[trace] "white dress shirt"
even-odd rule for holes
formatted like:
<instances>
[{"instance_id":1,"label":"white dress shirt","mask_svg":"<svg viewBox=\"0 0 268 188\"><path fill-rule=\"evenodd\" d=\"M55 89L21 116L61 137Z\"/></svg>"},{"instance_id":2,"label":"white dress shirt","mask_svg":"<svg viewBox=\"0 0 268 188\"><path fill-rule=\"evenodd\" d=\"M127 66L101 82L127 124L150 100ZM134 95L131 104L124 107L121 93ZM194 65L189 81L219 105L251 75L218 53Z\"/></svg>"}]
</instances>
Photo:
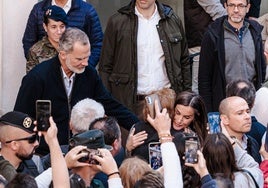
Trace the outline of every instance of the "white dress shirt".
<instances>
[{"instance_id":1,"label":"white dress shirt","mask_svg":"<svg viewBox=\"0 0 268 188\"><path fill-rule=\"evenodd\" d=\"M137 93L141 95L145 95L157 90L170 87L170 82L167 76L165 64L165 59L163 50L161 44L157 29L159 27L158 23L161 18L158 12L156 4L155 7L155 11L151 17L147 19L138 11L135 6L135 13L138 17L138 25L137 44L138 76L138 80Z\"/></svg>"}]
</instances>

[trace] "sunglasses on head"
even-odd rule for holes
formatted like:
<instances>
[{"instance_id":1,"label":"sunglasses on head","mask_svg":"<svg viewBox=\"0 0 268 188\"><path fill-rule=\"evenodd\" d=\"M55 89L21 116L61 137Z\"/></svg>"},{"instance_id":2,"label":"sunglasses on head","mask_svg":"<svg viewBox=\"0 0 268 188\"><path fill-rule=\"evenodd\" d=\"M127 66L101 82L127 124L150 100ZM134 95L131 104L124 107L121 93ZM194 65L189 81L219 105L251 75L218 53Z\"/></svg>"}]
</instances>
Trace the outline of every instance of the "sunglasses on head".
<instances>
[{"instance_id":1,"label":"sunglasses on head","mask_svg":"<svg viewBox=\"0 0 268 188\"><path fill-rule=\"evenodd\" d=\"M4 142L7 143L11 143L13 141L18 141L27 140L29 144L32 144L36 141L40 141L40 138L38 134L33 134L35 135L32 135L28 137L16 139Z\"/></svg>"}]
</instances>

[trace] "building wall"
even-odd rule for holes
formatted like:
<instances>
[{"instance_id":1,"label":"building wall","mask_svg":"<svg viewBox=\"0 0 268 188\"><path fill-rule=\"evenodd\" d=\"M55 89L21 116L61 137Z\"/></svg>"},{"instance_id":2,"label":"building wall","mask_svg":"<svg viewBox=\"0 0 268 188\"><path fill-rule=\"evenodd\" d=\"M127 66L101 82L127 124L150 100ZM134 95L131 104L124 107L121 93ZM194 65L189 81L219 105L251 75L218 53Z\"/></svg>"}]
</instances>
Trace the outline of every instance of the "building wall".
<instances>
[{"instance_id":1,"label":"building wall","mask_svg":"<svg viewBox=\"0 0 268 188\"><path fill-rule=\"evenodd\" d=\"M0 115L8 111L12 110L15 100L22 78L25 74L25 60L23 52L22 43L22 38L25 28L28 16L33 6L38 0L0 0ZM104 31L109 16L113 14L117 9L126 4L130 2L130 0L86 0L95 6L99 14L102 24ZM183 17L182 0L159 0L162 2L170 5L177 13L183 20ZM262 6L261 15L268 12L268 0L262 0Z\"/></svg>"},{"instance_id":2,"label":"building wall","mask_svg":"<svg viewBox=\"0 0 268 188\"><path fill-rule=\"evenodd\" d=\"M22 45L22 37L26 24L27 19L32 6L37 0L0 0L0 13L1 17L0 26L0 50L0 101L0 114L8 111L12 110L20 83L22 78L25 73L25 59L23 54Z\"/></svg>"}]
</instances>

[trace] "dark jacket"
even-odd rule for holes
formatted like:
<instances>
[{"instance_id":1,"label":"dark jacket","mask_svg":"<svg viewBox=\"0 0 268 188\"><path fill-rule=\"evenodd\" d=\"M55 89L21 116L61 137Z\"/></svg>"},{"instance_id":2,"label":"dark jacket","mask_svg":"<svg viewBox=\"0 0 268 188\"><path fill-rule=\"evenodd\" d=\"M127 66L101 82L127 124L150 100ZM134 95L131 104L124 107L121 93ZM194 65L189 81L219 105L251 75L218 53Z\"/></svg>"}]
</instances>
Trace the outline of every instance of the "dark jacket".
<instances>
[{"instance_id":1,"label":"dark jacket","mask_svg":"<svg viewBox=\"0 0 268 188\"><path fill-rule=\"evenodd\" d=\"M260 147L257 141L252 137L248 135L247 136L247 149L246 149L248 154L252 156L252 157L256 162L260 164L262 160L261 157L260 152L259 154Z\"/></svg>"},{"instance_id":2,"label":"dark jacket","mask_svg":"<svg viewBox=\"0 0 268 188\"><path fill-rule=\"evenodd\" d=\"M218 111L220 101L226 97L225 88L226 88L225 69L225 57L224 34L223 23L227 16L223 16L214 22L209 26L207 31L204 36L201 47L200 62L199 66L198 81L199 79L198 85L199 93L203 98L205 102L208 112ZM256 60L255 58L256 81L253 83L256 89L256 90L261 87L261 83L264 81L266 72L266 65L263 53L263 50L261 34L262 26L255 21L251 20L247 20L249 23L249 29L253 38L255 47L255 52Z\"/></svg>"},{"instance_id":3,"label":"dark jacket","mask_svg":"<svg viewBox=\"0 0 268 188\"><path fill-rule=\"evenodd\" d=\"M98 63L102 45L103 34L99 18L96 11L93 6L87 3L82 0L72 0L71 8L67 14L67 22L68 20L67 27L76 27L84 31L87 35L91 44L91 55L89 59L90 64L95 67ZM28 58L28 52L30 48L38 41L42 39L42 37L46 35L46 33L43 27L43 18L44 12L47 8L47 7L51 5L51 0L43 0L34 5L34 6L30 13L26 27L23 38L23 43L24 53L27 60Z\"/></svg>"},{"instance_id":4,"label":"dark jacket","mask_svg":"<svg viewBox=\"0 0 268 188\"><path fill-rule=\"evenodd\" d=\"M264 134L266 131L266 127L264 125L257 121L256 117L255 116L251 116L251 123L252 121L251 130L247 133L245 134L248 135L252 137L258 142L259 146L263 145L262 144L262 138Z\"/></svg>"},{"instance_id":5,"label":"dark jacket","mask_svg":"<svg viewBox=\"0 0 268 188\"><path fill-rule=\"evenodd\" d=\"M111 17L108 22L105 33L99 67L100 75L106 87L110 90L114 97L131 109L136 102L137 86L137 36L138 18L135 14L135 1L132 1L130 4L118 10L118 12ZM165 63L167 74L171 84L171 88L175 90L177 93L182 91L191 89L191 78L190 65L188 55L188 50L187 43L182 24L180 19L175 14L171 8L156 1L161 18L157 27L158 32L164 53L165 59Z\"/></svg>"},{"instance_id":6,"label":"dark jacket","mask_svg":"<svg viewBox=\"0 0 268 188\"><path fill-rule=\"evenodd\" d=\"M184 0L184 12L185 28L185 32L188 43L188 47L191 48L197 46L201 46L201 41L202 43L203 36L209 24L213 21L209 14L205 12L205 11L199 4L196 0Z\"/></svg>"},{"instance_id":7,"label":"dark jacket","mask_svg":"<svg viewBox=\"0 0 268 188\"><path fill-rule=\"evenodd\" d=\"M127 129L130 129L132 125L138 121L137 117L121 104L117 102L105 88L102 83L95 69L89 65L86 67L84 72L80 74L76 74L70 99L69 102L66 94L62 76L61 67L58 57L56 57L37 65L24 77L17 97L14 109L28 114L33 117L35 117L35 101L38 99L44 99L51 100L52 108L51 114L58 127L58 137L60 145L68 144L69 134L69 125L70 111L75 104L79 101L86 98L91 98L103 104L105 111L107 115L116 117L120 125ZM48 153L47 146L46 148L42 142L37 150L38 151L44 150L44 154Z\"/></svg>"}]
</instances>

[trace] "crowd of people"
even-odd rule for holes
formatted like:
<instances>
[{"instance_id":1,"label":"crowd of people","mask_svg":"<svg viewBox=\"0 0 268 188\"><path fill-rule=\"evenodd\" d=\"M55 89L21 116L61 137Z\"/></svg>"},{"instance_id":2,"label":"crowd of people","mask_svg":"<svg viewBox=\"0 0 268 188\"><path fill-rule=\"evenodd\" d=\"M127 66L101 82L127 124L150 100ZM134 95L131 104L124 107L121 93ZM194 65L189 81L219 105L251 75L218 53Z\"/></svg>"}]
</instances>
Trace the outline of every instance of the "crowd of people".
<instances>
[{"instance_id":1,"label":"crowd of people","mask_svg":"<svg viewBox=\"0 0 268 188\"><path fill-rule=\"evenodd\" d=\"M268 59L268 22L259 17L260 0L190 0L184 1L185 26L170 6L163 4L157 0L130 0L129 4L121 8L111 16L103 33L97 12L92 5L82 0L43 0L34 5L29 17L23 38L23 46L26 59L26 74L23 78L18 92L13 111L8 112L0 117L0 187L13 188L47 188L51 187L76 188L146 188L203 187L268 188L268 136L266 136L268 122L264 105L267 97L266 66ZM38 129L36 106L36 100L49 100L51 104L47 130ZM213 128L218 132L212 132L208 119L208 113L213 113L219 121L215 121ZM147 97L153 94L159 97L154 101ZM156 117L150 116L152 109Z\"/></svg>"}]
</instances>

